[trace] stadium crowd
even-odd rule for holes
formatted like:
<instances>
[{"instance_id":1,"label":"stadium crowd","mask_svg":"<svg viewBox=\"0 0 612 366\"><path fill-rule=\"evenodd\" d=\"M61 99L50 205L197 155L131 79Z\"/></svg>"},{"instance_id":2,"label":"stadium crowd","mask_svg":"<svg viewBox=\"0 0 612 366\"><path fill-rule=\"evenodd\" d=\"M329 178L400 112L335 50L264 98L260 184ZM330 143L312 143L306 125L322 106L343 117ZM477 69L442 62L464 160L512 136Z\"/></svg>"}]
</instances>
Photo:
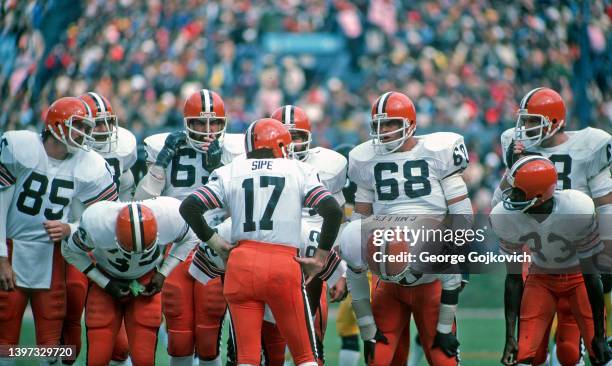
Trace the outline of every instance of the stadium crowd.
<instances>
[{"instance_id":1,"label":"stadium crowd","mask_svg":"<svg viewBox=\"0 0 612 366\"><path fill-rule=\"evenodd\" d=\"M519 98L534 87L547 85L559 91L570 106L569 130L591 126L610 130L612 123L612 38L610 34L612 7L603 1L523 1L517 2L476 1L308 0L234 0L212 1L186 0L150 0L27 1L3 0L0 28L0 129L39 129L48 103L58 97L94 90L109 98L123 126L131 130L141 142L146 135L182 127L182 106L187 94L203 86L221 93L230 115L229 131L241 133L252 120L266 116L282 104L293 103L303 107L312 119L315 145L334 147L344 143L356 144L368 137L369 105L385 90L403 91L416 103L419 133L448 130L464 134L470 153L470 166L465 174L473 203L480 212L488 210L492 192L503 172L499 142L501 132L514 124Z\"/></svg>"}]
</instances>

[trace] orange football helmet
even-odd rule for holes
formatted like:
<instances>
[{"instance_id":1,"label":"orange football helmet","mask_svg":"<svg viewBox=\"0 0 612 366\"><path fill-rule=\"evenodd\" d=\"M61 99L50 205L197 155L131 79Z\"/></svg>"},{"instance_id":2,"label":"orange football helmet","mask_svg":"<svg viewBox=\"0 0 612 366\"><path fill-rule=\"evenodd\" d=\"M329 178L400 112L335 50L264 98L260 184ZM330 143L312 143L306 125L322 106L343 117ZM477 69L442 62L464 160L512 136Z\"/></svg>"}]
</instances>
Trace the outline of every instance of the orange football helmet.
<instances>
[{"instance_id":1,"label":"orange football helmet","mask_svg":"<svg viewBox=\"0 0 612 366\"><path fill-rule=\"evenodd\" d=\"M91 109L94 122L96 127L103 126L105 129L101 131L93 131L92 136L94 140L92 144L92 148L97 151L103 153L109 153L115 151L117 147L118 137L118 127L119 129L117 118L113 111L113 109L108 100L103 96L94 92L89 92L79 96L79 99L83 100L89 107Z\"/></svg>"},{"instance_id":2,"label":"orange football helmet","mask_svg":"<svg viewBox=\"0 0 612 366\"><path fill-rule=\"evenodd\" d=\"M158 239L158 229L156 219L152 210L146 206L140 203L133 202L128 204L119 211L116 221L116 242L120 250L127 254L142 253L147 253L155 249Z\"/></svg>"},{"instance_id":3,"label":"orange football helmet","mask_svg":"<svg viewBox=\"0 0 612 366\"><path fill-rule=\"evenodd\" d=\"M305 160L307 157L310 149L310 145L312 140L311 135L311 124L305 112L299 107L292 105L286 105L277 109L272 113L271 118L275 119L283 123L290 133L293 141L293 152L289 154L291 158L295 158L299 160ZM303 140L297 143L296 139Z\"/></svg>"},{"instance_id":4,"label":"orange football helmet","mask_svg":"<svg viewBox=\"0 0 612 366\"><path fill-rule=\"evenodd\" d=\"M292 140L289 132L281 122L275 119L269 118L264 118L253 122L248 128L245 134L245 148L247 153L260 149L270 149L272 152L275 158L286 158L293 150Z\"/></svg>"},{"instance_id":5,"label":"orange football helmet","mask_svg":"<svg viewBox=\"0 0 612 366\"><path fill-rule=\"evenodd\" d=\"M398 150L408 138L414 134L416 127L416 111L413 103L408 96L398 92L387 92L379 97L372 106L371 113L371 130L370 135L373 139L377 154L386 154L394 152ZM380 132L383 124L397 122L400 126L394 130L386 132ZM401 137L391 140L387 139L393 137L396 133L401 133Z\"/></svg>"},{"instance_id":6,"label":"orange football helmet","mask_svg":"<svg viewBox=\"0 0 612 366\"><path fill-rule=\"evenodd\" d=\"M222 146L228 120L226 114L223 99L216 93L207 89L202 89L193 93L186 99L183 110L184 122L184 126L187 132L187 140L194 149L201 152L205 152L201 147L202 141L207 137L219 140L220 147ZM193 128L193 123L202 123L206 125L205 132L197 130ZM219 123L223 126L216 132L211 132L211 123Z\"/></svg>"},{"instance_id":7,"label":"orange football helmet","mask_svg":"<svg viewBox=\"0 0 612 366\"><path fill-rule=\"evenodd\" d=\"M50 105L45 117L45 130L49 131L54 137L65 145L70 153L74 153L80 149L88 151L93 140L92 136L92 132L95 125L92 119L92 113L87 104L78 98L72 97L64 97L57 100ZM73 137L73 133L77 136L77 140Z\"/></svg>"},{"instance_id":8,"label":"orange football helmet","mask_svg":"<svg viewBox=\"0 0 612 366\"><path fill-rule=\"evenodd\" d=\"M502 192L502 199L504 207L509 210L519 210L524 212L530 208L539 205L553 197L557 184L557 172L553 163L548 159L544 157L536 155L531 155L519 159L512 167L507 175L507 179L511 186Z\"/></svg>"},{"instance_id":9,"label":"orange football helmet","mask_svg":"<svg viewBox=\"0 0 612 366\"><path fill-rule=\"evenodd\" d=\"M555 91L549 88L541 87L532 90L525 95L520 103L515 131L515 141L522 141L526 149L538 145L543 141L549 138L565 125L566 108L562 97Z\"/></svg>"}]
</instances>

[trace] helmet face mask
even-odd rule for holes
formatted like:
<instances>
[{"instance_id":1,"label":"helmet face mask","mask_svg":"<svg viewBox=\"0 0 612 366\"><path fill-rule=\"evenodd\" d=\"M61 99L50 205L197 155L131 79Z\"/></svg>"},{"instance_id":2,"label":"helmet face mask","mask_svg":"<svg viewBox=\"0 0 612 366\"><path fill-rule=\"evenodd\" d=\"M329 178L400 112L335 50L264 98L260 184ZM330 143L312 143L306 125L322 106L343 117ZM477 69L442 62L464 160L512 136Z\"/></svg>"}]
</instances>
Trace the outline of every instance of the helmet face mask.
<instances>
[{"instance_id":1,"label":"helmet face mask","mask_svg":"<svg viewBox=\"0 0 612 366\"><path fill-rule=\"evenodd\" d=\"M398 150L403 145L406 140L414 134L414 127L406 118L398 117L387 117L387 114L375 114L371 121L371 128L370 135L373 139L374 148L377 154L384 155L392 153ZM394 124L397 125L397 128L389 131L386 127ZM395 136L398 137L394 139L389 139Z\"/></svg>"},{"instance_id":2,"label":"helmet face mask","mask_svg":"<svg viewBox=\"0 0 612 366\"><path fill-rule=\"evenodd\" d=\"M525 95L520 103L517 120L514 133L514 140L522 142L526 149L540 145L544 141L555 135L565 124L566 109L565 104L561 96L555 91L549 88L541 87L532 90Z\"/></svg>"},{"instance_id":3,"label":"helmet face mask","mask_svg":"<svg viewBox=\"0 0 612 366\"><path fill-rule=\"evenodd\" d=\"M530 155L521 158L512 166L506 176L507 181L511 186L502 192L502 197L503 207L508 210L525 212L531 208L538 206L552 198L556 189L558 176L555 166L549 159L538 155Z\"/></svg>"},{"instance_id":4,"label":"helmet face mask","mask_svg":"<svg viewBox=\"0 0 612 366\"><path fill-rule=\"evenodd\" d=\"M114 115L103 113L99 113L94 119L95 123L95 127L92 133L93 140L91 148L94 150L101 153L110 153L116 150L118 142L118 124L117 117Z\"/></svg>"},{"instance_id":5,"label":"helmet face mask","mask_svg":"<svg viewBox=\"0 0 612 366\"><path fill-rule=\"evenodd\" d=\"M293 127L289 127L288 130L290 133L292 138L292 142L289 147L291 147L290 152L287 148L289 158L304 161L308 156L312 139L311 136L311 132L307 130Z\"/></svg>"},{"instance_id":6,"label":"helmet face mask","mask_svg":"<svg viewBox=\"0 0 612 366\"><path fill-rule=\"evenodd\" d=\"M515 140L523 143L526 149L537 146L543 141L554 135L560 126L553 130L551 130L552 124L546 116L538 114L531 114L524 110L519 110L515 131L514 141Z\"/></svg>"},{"instance_id":7,"label":"helmet face mask","mask_svg":"<svg viewBox=\"0 0 612 366\"><path fill-rule=\"evenodd\" d=\"M202 89L192 93L186 100L183 109L183 114L184 128L186 132L187 141L192 148L198 152L207 153L202 147L202 143L209 139L218 141L222 148L226 129L229 120L226 115L224 102L218 94L213 91L206 89Z\"/></svg>"},{"instance_id":8,"label":"helmet face mask","mask_svg":"<svg viewBox=\"0 0 612 366\"><path fill-rule=\"evenodd\" d=\"M72 115L62 123L65 127L58 126L55 128L49 129L52 135L66 146L69 153L75 153L79 150L89 151L93 142L92 132L94 127L94 124L92 120L78 115Z\"/></svg>"},{"instance_id":9,"label":"helmet face mask","mask_svg":"<svg viewBox=\"0 0 612 366\"><path fill-rule=\"evenodd\" d=\"M214 112L210 113L202 112L200 117L184 117L184 126L187 132L187 139L192 148L200 152L205 152L201 147L201 145L207 138L215 140L219 140L220 145L223 142L227 124L226 117L217 117Z\"/></svg>"},{"instance_id":10,"label":"helmet face mask","mask_svg":"<svg viewBox=\"0 0 612 366\"><path fill-rule=\"evenodd\" d=\"M502 192L502 200L504 208L508 210L525 212L530 208L534 206L538 203L539 197L535 197L530 200L526 199L526 194L518 188L513 187L509 187Z\"/></svg>"},{"instance_id":11,"label":"helmet face mask","mask_svg":"<svg viewBox=\"0 0 612 366\"><path fill-rule=\"evenodd\" d=\"M287 148L289 158L303 161L308 158L312 139L311 128L311 123L304 110L294 105L285 105L278 108L272 113L270 118L280 121L285 127L290 134L293 144L289 152L289 145Z\"/></svg>"}]
</instances>

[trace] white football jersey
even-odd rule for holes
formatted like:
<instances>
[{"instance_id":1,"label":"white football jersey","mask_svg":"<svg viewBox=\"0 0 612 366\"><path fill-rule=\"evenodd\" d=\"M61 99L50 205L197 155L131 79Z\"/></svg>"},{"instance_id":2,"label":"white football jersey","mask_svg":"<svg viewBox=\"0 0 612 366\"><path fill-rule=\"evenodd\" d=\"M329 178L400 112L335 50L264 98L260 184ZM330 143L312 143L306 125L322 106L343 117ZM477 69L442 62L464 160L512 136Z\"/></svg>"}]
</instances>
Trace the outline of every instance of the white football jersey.
<instances>
[{"instance_id":1,"label":"white football jersey","mask_svg":"<svg viewBox=\"0 0 612 366\"><path fill-rule=\"evenodd\" d=\"M82 216L78 230L71 237L68 241L69 249L76 252L91 252L97 266L113 277L123 279L136 279L151 271L163 261L163 247L169 243L181 243L181 246L173 246L173 251L183 246L181 251L175 256L183 261L191 249L199 241L179 214L180 201L171 197L159 197L138 202L152 210L157 222L158 234L157 248L145 254L127 254L120 250L116 241L116 219L121 209L127 205L123 202L100 202L86 209ZM80 270L84 272L91 263L87 262L76 266Z\"/></svg>"},{"instance_id":2,"label":"white football jersey","mask_svg":"<svg viewBox=\"0 0 612 366\"><path fill-rule=\"evenodd\" d=\"M446 132L440 132L419 136L415 136L417 143L410 151L392 153L385 155L376 154L371 139L355 147L349 154L349 161L348 178L362 190L369 192L374 214L446 214L447 210L446 199L440 181L447 177L464 170L469 162L466 148L462 136L454 133Z\"/></svg>"},{"instance_id":3,"label":"white football jersey","mask_svg":"<svg viewBox=\"0 0 612 366\"><path fill-rule=\"evenodd\" d=\"M133 133L122 127L118 127L118 136L115 148L113 152L100 152L100 154L109 164L115 182L120 192L129 192L133 191L134 183L132 179L130 186L124 186L120 184L120 179L123 173L132 167L137 162L137 146L136 139Z\"/></svg>"},{"instance_id":4,"label":"white football jersey","mask_svg":"<svg viewBox=\"0 0 612 366\"><path fill-rule=\"evenodd\" d=\"M117 200L118 194L109 166L103 158L93 151L84 151L80 150L63 160L55 160L47 155L40 135L30 131L9 131L4 133L0 139L0 179L0 187L14 184L16 188L8 213L6 225L7 237L13 240L13 254L12 265L17 277L18 286L33 288L48 288L50 280L53 246L43 226L46 220L59 220L67 223L73 199L79 201L88 206L102 200Z\"/></svg>"},{"instance_id":5,"label":"white football jersey","mask_svg":"<svg viewBox=\"0 0 612 366\"><path fill-rule=\"evenodd\" d=\"M591 181L591 178L596 176L605 169L609 170L612 159L612 135L602 130L589 127L581 130L565 132L570 137L567 141L554 147L546 148L539 146L531 147L527 152L541 155L548 158L555 164L558 174L558 182L557 189L576 189L594 198L603 196L612 191L612 179ZM505 131L500 138L504 153L507 149L514 137L514 128ZM503 158L506 165L505 156L505 152Z\"/></svg>"},{"instance_id":6,"label":"white football jersey","mask_svg":"<svg viewBox=\"0 0 612 366\"><path fill-rule=\"evenodd\" d=\"M342 191L346 183L347 173L347 161L345 157L338 153L332 150L320 147L316 147L309 150L307 157L303 162L312 166L317 169L321 181L326 189L331 193L341 206L345 203L344 197ZM303 216L305 220L322 223L322 219L316 213L313 209L303 209Z\"/></svg>"},{"instance_id":7,"label":"white football jersey","mask_svg":"<svg viewBox=\"0 0 612 366\"><path fill-rule=\"evenodd\" d=\"M300 161L287 159L238 159L215 170L211 175L207 184L192 193L197 197L210 209L217 208L225 208L232 218L232 228L230 242L237 242L243 240L250 240L280 244L301 248L301 216L303 207L315 207L321 199L330 195L318 178L316 169Z\"/></svg>"},{"instance_id":8,"label":"white football jersey","mask_svg":"<svg viewBox=\"0 0 612 366\"><path fill-rule=\"evenodd\" d=\"M176 154L172 161L166 169L165 186L162 191L162 195L176 198L182 200L190 194L197 188L202 186L207 183L211 172L208 172L204 167L204 154L193 149L187 144L178 149ZM236 157L244 153L244 134L226 134L223 141L221 164L226 165ZM147 137L144 141L147 157L147 162L152 163L156 161L158 154L164 146L166 138L170 133L162 133ZM222 222L225 218L226 214L225 210L211 210L204 215L207 221L211 226L215 226Z\"/></svg>"},{"instance_id":9,"label":"white football jersey","mask_svg":"<svg viewBox=\"0 0 612 366\"><path fill-rule=\"evenodd\" d=\"M539 267L547 269L566 269L579 265L579 259L589 257L604 249L598 234L594 202L585 193L575 190L556 191L553 197L555 201L553 211L543 222L539 222L531 216L522 212L504 209L503 203L497 204L491 212L490 219L493 229L500 239L501 251L507 253L522 252L522 244L527 244L530 250L532 262Z\"/></svg>"},{"instance_id":10,"label":"white football jersey","mask_svg":"<svg viewBox=\"0 0 612 366\"><path fill-rule=\"evenodd\" d=\"M367 243L364 240L362 244L361 229L362 219L352 221L347 224L339 235L339 252L341 257L346 263L349 269L356 273L361 273L368 270L368 261L364 256L368 251L361 247ZM433 282L439 279L442 284L442 288L446 290L453 290L459 287L461 283L461 275L457 274L426 274L422 275L419 279L406 286L416 286Z\"/></svg>"}]
</instances>

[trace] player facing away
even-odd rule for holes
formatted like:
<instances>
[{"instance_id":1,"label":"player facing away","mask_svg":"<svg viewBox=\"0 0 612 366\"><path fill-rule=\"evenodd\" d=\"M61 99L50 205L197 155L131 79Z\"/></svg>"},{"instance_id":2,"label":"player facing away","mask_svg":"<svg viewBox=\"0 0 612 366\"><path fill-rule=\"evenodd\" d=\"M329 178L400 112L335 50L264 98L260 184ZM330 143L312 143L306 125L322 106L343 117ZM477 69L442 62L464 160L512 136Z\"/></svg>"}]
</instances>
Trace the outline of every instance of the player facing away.
<instances>
[{"instance_id":1,"label":"player facing away","mask_svg":"<svg viewBox=\"0 0 612 366\"><path fill-rule=\"evenodd\" d=\"M612 151L612 136L605 131L589 127L578 131L566 131L566 108L562 97L552 89L541 87L532 90L525 95L520 103L516 127L506 130L501 137L502 148L505 153L503 157L507 167L511 167L516 160L525 155L539 155L549 158L557 167L558 180L557 189L573 189L581 191L591 197L595 204L599 225L600 236L605 245L604 250L609 258L612 250L612 225L606 223L612 215L612 177L610 170ZM581 358L581 351L578 326L569 313L566 304L562 304L558 313L558 318L556 350L553 354L553 363L557 364L556 357L564 364L574 364ZM609 274L609 266L601 275L604 288L606 308L608 315L612 310L611 296L612 282ZM496 191L492 206L501 200L501 191L510 187L504 178ZM543 344L537 361L544 362L547 339ZM612 317L607 317L607 334L612 336Z\"/></svg>"},{"instance_id":2,"label":"player facing away","mask_svg":"<svg viewBox=\"0 0 612 366\"><path fill-rule=\"evenodd\" d=\"M372 214L407 214L450 215L455 219L463 220L472 216L472 206L467 194L467 188L461 174L468 164L468 155L462 136L454 133L441 132L424 135L414 135L417 125L416 111L412 102L406 95L398 92L386 92L373 103L371 111L371 133L372 139L357 146L349 153L348 178L357 185L355 200L354 218L366 217ZM421 338L428 359L431 363L433 338L424 343ZM449 357L445 362L456 363L455 355ZM401 346L408 344L408 340L394 343ZM374 336L369 333L361 333L362 337ZM457 350L447 349L450 354L454 354ZM371 342L372 338L363 338L364 341ZM383 335L387 330L381 329Z\"/></svg>"},{"instance_id":3,"label":"player facing away","mask_svg":"<svg viewBox=\"0 0 612 366\"><path fill-rule=\"evenodd\" d=\"M244 152L244 138L242 134L230 134L225 132L228 124L228 120L223 100L217 93L207 89L202 89L193 93L186 99L183 110L184 122L184 130L150 136L144 140L147 156L148 172L136 189L135 198L154 197L161 195L175 197L181 201L197 188L206 184L213 170L228 163ZM168 335L168 352L171 366L191 366L196 349L202 366L221 365L219 350L221 329L227 306L222 293L221 278L217 278L204 285L193 278L189 273L189 267L192 261L191 254L172 274L165 282L162 294L163 307ZM213 227L224 221L227 214L225 210L217 209L206 212L206 219Z\"/></svg>"},{"instance_id":4,"label":"player facing away","mask_svg":"<svg viewBox=\"0 0 612 366\"><path fill-rule=\"evenodd\" d=\"M374 245L371 240L362 240L362 220L358 219L347 224L340 234L340 254L347 264L347 282L352 298L352 304L364 344L364 357L367 365L406 365L406 358L399 360L395 358L398 342L409 340L409 332L405 338L405 329L410 327L410 319L414 318L429 365L457 365L458 342L454 333L453 328L462 276L458 274L446 274L442 275L415 273L407 263L392 275L384 262L378 263L369 258L373 250L387 250ZM370 286L367 273L368 269L379 276L370 295Z\"/></svg>"},{"instance_id":5,"label":"player facing away","mask_svg":"<svg viewBox=\"0 0 612 366\"><path fill-rule=\"evenodd\" d=\"M62 247L62 252L66 260L87 276L92 282L88 290L86 303L87 349L87 365L107 365L111 361L115 340L123 322L127 333L130 357L135 365L154 365L158 331L162 317L160 292L165 279L178 264L186 258L198 239L179 215L180 200L169 197L161 197L137 202L100 202L86 209L82 216L78 229ZM174 244L164 260L164 246L169 243Z\"/></svg>"},{"instance_id":6,"label":"player facing away","mask_svg":"<svg viewBox=\"0 0 612 366\"><path fill-rule=\"evenodd\" d=\"M89 148L94 123L87 105L77 98L68 97L59 99L50 105L45 118L45 127L42 135L27 131L6 131L0 139L0 330L0 344L14 345L18 343L23 313L29 301L33 311L38 345L53 346L59 345L66 304L65 262L61 255L60 242L70 234L71 228L67 223L73 204L90 205L99 201L117 199L117 189L108 165L103 158Z\"/></svg>"},{"instance_id":7,"label":"player facing away","mask_svg":"<svg viewBox=\"0 0 612 366\"><path fill-rule=\"evenodd\" d=\"M78 97L86 103L91 111L95 125L92 132L92 139L91 148L102 156L110 166L114 181L118 188L119 199L123 201L130 201L134 187L134 178L130 169L137 160L136 139L134 135L125 128L119 127L117 117L109 101L103 96L94 92L88 92ZM62 343L66 345L76 345L75 360L81 350L81 321L88 285L87 277L70 264L66 265L66 315L62 331ZM124 330L119 335L121 341L116 343L116 351L112 361L124 361L127 357L127 341ZM71 222L78 221L82 212L73 208ZM75 362L63 359L63 363L68 364Z\"/></svg>"},{"instance_id":8,"label":"player facing away","mask_svg":"<svg viewBox=\"0 0 612 366\"><path fill-rule=\"evenodd\" d=\"M533 365L536 352L546 337L548 328L560 303L566 301L573 317L576 321L594 365L605 365L612 357L605 339L604 308L602 286L594 261L603 248L598 232L594 204L591 198L579 191L571 189L555 191L558 175L554 164L547 158L535 155L519 159L511 168L507 175L510 187L504 190L501 203L497 204L491 212L490 220L494 231L500 237L502 253L522 252L523 243L528 243L531 254L532 263L524 285L521 271L522 263L509 263L505 286L506 344L501 362L506 365ZM515 336L515 328L519 325L518 345Z\"/></svg>"},{"instance_id":9,"label":"player facing away","mask_svg":"<svg viewBox=\"0 0 612 366\"><path fill-rule=\"evenodd\" d=\"M342 191L346 182L347 168L347 159L338 152L321 147L311 147L311 123L306 114L301 108L293 105L286 105L279 108L272 113L271 118L281 121L291 134L293 146L293 150L288 154L290 158L297 159L316 168L323 185L331 193L341 207L345 203ZM329 285L330 299L333 303L346 295L345 264L340 264L336 271L332 267L325 270L329 277L329 282L318 277L314 278L306 287L311 310L315 315L314 324L319 360L320 365L324 363L323 340L327 323L327 290ZM322 218L312 209L305 208L302 212L302 247L299 255L310 257L315 253L321 228ZM284 364L284 354L285 342L277 336L279 331L272 328L274 324L266 323L263 338L266 359L270 366L280 365ZM337 261L330 261L329 264L337 264ZM335 271L336 276L332 276Z\"/></svg>"},{"instance_id":10,"label":"player facing away","mask_svg":"<svg viewBox=\"0 0 612 366\"><path fill-rule=\"evenodd\" d=\"M304 283L321 271L341 224L342 212L337 202L322 185L314 168L297 160L286 159L292 147L290 134L279 121L267 118L252 122L245 135L247 159L235 161L214 171L207 184L185 199L181 206L181 214L197 235L223 258L228 258L224 282L223 293L228 302L237 345L238 365L260 365L261 333L265 305L269 306L279 329L288 346L296 365L317 366L313 325ZM301 240L301 216L303 207L314 208L323 219L319 246L312 258L297 258ZM226 207L232 214L231 242L238 242L233 248L211 229L202 215L206 210Z\"/></svg>"}]
</instances>

